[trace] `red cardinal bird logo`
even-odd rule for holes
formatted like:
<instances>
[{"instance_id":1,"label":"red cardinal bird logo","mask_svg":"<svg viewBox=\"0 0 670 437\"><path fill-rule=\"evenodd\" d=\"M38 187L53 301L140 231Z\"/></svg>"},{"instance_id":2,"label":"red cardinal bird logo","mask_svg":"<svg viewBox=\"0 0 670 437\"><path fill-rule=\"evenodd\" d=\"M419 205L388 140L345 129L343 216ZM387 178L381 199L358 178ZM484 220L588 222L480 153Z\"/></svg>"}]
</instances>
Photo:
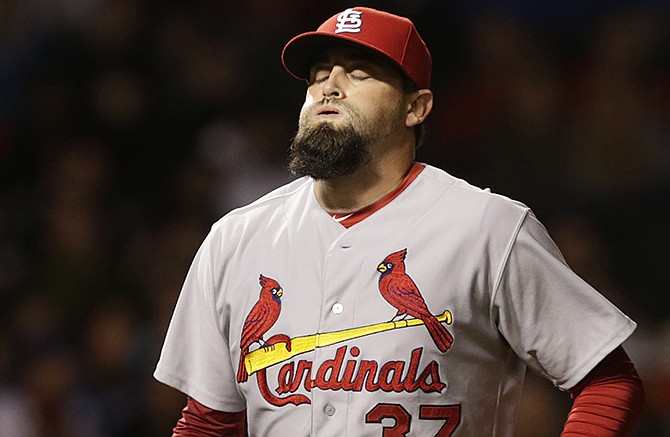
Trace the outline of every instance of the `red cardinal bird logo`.
<instances>
[{"instance_id":1,"label":"red cardinal bird logo","mask_svg":"<svg viewBox=\"0 0 670 437\"><path fill-rule=\"evenodd\" d=\"M281 308L281 298L283 291L280 285L276 280L266 277L261 274L259 280L261 286L260 297L247 316L243 326L240 345L241 351L237 375L237 382L243 382L247 381L248 377L244 362L245 355L249 353L249 349L252 344L258 342L262 347L265 343L262 336L274 325L279 316Z\"/></svg>"},{"instance_id":2,"label":"red cardinal bird logo","mask_svg":"<svg viewBox=\"0 0 670 437\"><path fill-rule=\"evenodd\" d=\"M379 289L381 294L387 302L397 309L397 313L394 319L403 318L411 316L422 320L433 340L440 351L444 352L448 350L453 342L453 337L449 332L430 312L418 288L410 276L406 273L405 260L407 249L403 249L387 256L377 269L381 274L379 281Z\"/></svg>"}]
</instances>

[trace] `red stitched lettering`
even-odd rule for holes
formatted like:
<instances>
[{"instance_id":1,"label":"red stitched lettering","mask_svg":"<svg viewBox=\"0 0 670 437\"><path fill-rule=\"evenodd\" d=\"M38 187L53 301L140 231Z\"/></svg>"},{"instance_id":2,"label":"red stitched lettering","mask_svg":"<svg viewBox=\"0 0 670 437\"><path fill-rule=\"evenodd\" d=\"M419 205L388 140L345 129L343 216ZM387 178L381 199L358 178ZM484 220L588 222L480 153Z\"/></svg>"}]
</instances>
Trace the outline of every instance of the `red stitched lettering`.
<instances>
[{"instance_id":1,"label":"red stitched lettering","mask_svg":"<svg viewBox=\"0 0 670 437\"><path fill-rule=\"evenodd\" d=\"M379 403L368 412L365 417L365 422L369 424L382 424L382 419L394 419L393 425L384 425L382 428L382 437L403 437L411 431L412 417L402 405L397 404ZM420 405L419 414L419 420L444 420L444 423L435 436L436 437L451 437L456 429L460 425L461 417L461 405Z\"/></svg>"},{"instance_id":2,"label":"red stitched lettering","mask_svg":"<svg viewBox=\"0 0 670 437\"><path fill-rule=\"evenodd\" d=\"M370 423L381 424L383 419L388 418L394 419L395 423L391 426L383 426L382 431L382 437L405 437L410 430L411 422L411 416L400 404L393 404L379 403L368 412L365 417L366 423Z\"/></svg>"}]
</instances>

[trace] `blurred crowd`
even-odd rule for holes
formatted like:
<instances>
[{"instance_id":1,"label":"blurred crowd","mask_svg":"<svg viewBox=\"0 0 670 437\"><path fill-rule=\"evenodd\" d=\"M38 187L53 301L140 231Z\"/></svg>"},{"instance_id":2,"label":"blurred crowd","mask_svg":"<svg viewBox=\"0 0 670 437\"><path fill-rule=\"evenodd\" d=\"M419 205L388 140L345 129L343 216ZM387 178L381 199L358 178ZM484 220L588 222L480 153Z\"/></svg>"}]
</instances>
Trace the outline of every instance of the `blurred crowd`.
<instances>
[{"instance_id":1,"label":"blurred crowd","mask_svg":"<svg viewBox=\"0 0 670 437\"><path fill-rule=\"evenodd\" d=\"M0 2L0 404L0 434L4 437L73 437L168 436L184 405L183 395L154 381L151 376L180 287L194 253L215 219L293 178L286 169L286 152L304 95L304 84L290 77L280 65L281 48L294 34L315 28L327 17L355 3L275 0L220 1L84 0L4 0ZM433 54L436 103L419 157L473 183L529 204L547 226L572 268L637 321L639 329L625 344L646 384L648 403L636 436L670 436L670 296L667 279L670 242L670 5L667 1L392 1L360 2L412 17ZM558 435L571 401L568 396L529 373L516 435L526 437Z\"/></svg>"}]
</instances>

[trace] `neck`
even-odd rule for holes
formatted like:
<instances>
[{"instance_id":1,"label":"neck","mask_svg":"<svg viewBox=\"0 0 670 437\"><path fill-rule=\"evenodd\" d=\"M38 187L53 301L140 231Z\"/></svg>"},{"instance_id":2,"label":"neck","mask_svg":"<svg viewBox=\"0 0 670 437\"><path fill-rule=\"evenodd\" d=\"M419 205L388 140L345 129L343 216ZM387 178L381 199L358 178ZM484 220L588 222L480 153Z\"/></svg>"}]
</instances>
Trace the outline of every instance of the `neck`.
<instances>
[{"instance_id":1,"label":"neck","mask_svg":"<svg viewBox=\"0 0 670 437\"><path fill-rule=\"evenodd\" d=\"M315 195L322 208L329 212L346 213L356 211L373 203L399 186L414 162L414 153L403 155L398 155L382 161L373 160L354 174L326 180L315 180Z\"/></svg>"}]
</instances>

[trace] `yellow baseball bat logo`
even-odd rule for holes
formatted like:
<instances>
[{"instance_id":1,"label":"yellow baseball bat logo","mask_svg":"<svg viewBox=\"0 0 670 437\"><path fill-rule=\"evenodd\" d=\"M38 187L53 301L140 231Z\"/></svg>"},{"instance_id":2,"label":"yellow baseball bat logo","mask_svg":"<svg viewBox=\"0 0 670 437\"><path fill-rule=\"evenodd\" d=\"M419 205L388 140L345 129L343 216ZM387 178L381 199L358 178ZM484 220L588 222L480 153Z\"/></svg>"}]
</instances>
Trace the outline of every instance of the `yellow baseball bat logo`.
<instances>
[{"instance_id":1,"label":"yellow baseball bat logo","mask_svg":"<svg viewBox=\"0 0 670 437\"><path fill-rule=\"evenodd\" d=\"M413 318L408 320L391 321L344 330L298 337L291 339L291 350L286 349L286 343L278 343L252 351L246 355L244 360L246 369L249 375L266 368L290 359L296 356L313 350L319 347L324 347L373 334L401 328L423 325L423 320ZM441 315L436 316L436 319L449 325L452 323L452 313L446 309Z\"/></svg>"}]
</instances>

